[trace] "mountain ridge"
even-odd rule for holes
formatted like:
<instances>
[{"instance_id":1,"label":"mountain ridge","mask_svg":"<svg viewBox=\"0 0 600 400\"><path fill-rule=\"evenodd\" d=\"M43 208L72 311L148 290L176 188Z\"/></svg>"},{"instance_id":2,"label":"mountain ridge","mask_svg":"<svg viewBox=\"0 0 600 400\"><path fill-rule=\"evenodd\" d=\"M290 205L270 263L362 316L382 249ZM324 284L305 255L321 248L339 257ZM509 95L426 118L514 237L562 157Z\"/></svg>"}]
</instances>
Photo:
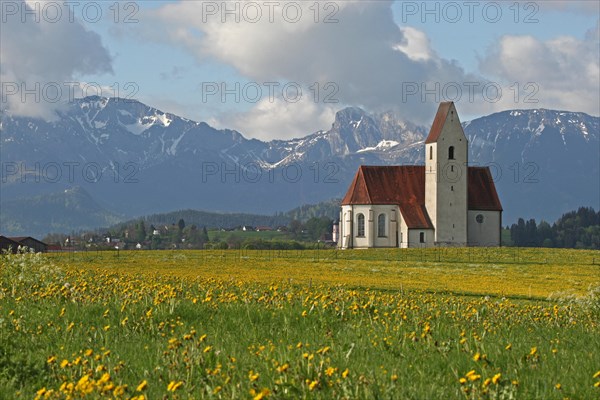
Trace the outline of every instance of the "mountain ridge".
<instances>
[{"instance_id":1,"label":"mountain ridge","mask_svg":"<svg viewBox=\"0 0 600 400\"><path fill-rule=\"evenodd\" d=\"M0 203L56 192L78 185L84 188L96 202L114 214L132 217L181 209L199 209L270 214L329 199L342 197L359 165L424 164L423 142L429 129L400 119L391 113L369 113L357 107L348 107L337 112L331 127L296 139L263 141L244 137L242 133L228 129L218 130L203 122L197 122L130 100L92 97L77 100L62 111L56 121L45 121L11 116L6 110L0 113L0 154L3 164ZM600 193L595 183L599 174L597 150L600 118L577 112L533 109L503 111L462 123L470 143L469 165L488 165L492 171L505 212L503 220L511 222L520 217L553 220L566 210L586 205L597 206ZM50 174L58 169L58 176Z\"/></svg>"}]
</instances>

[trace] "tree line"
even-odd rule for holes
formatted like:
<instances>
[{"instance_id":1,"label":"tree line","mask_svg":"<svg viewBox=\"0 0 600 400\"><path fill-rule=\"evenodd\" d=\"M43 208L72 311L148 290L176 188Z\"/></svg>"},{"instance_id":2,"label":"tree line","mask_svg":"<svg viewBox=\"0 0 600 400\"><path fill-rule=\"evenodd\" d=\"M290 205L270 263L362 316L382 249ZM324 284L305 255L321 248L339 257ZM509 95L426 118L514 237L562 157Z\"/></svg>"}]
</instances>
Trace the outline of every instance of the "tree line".
<instances>
[{"instance_id":1,"label":"tree line","mask_svg":"<svg viewBox=\"0 0 600 400\"><path fill-rule=\"evenodd\" d=\"M555 222L551 225L543 219L538 225L534 219L530 219L526 221L522 218L518 219L517 223L506 228L510 230L511 243L505 243L505 245L523 247L544 247L567 248L596 249L600 249L600 209L597 213L592 207L580 207L578 210L565 213Z\"/></svg>"}]
</instances>

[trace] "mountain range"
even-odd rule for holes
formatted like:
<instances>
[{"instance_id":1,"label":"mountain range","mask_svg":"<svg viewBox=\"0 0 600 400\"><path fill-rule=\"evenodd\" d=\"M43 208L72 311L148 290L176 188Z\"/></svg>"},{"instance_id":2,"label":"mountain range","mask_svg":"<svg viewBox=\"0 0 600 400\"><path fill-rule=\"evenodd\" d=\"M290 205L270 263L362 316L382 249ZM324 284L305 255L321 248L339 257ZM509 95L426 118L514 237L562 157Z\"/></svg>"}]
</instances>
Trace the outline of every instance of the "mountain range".
<instances>
[{"instance_id":1,"label":"mountain range","mask_svg":"<svg viewBox=\"0 0 600 400\"><path fill-rule=\"evenodd\" d=\"M192 121L151 107L137 101L117 98L87 97L70 103L50 121L14 116L7 110L0 112L0 156L2 167L0 202L0 232L16 235L33 233L31 215L37 215L35 232L87 229L137 216L181 209L268 214L343 196L359 165L424 164L423 142L430 128L402 120L391 112L372 114L354 106L338 111L330 129L313 133L301 138L266 142L247 138L237 131L216 129L205 123ZM581 113L541 109L504 111L462 123L470 145L469 164L490 166L504 210L503 225L510 224L519 217L554 220L564 212L583 206L599 207L600 197L600 118ZM69 200L79 208L67 206Z\"/></svg>"}]
</instances>

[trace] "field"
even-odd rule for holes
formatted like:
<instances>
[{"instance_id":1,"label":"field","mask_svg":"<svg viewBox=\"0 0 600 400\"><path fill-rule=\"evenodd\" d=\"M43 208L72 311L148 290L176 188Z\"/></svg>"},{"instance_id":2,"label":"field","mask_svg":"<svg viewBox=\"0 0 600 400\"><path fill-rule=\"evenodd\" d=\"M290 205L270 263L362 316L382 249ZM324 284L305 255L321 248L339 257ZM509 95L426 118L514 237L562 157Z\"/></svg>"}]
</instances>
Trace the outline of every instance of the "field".
<instances>
[{"instance_id":1,"label":"field","mask_svg":"<svg viewBox=\"0 0 600 400\"><path fill-rule=\"evenodd\" d=\"M288 238L286 232L270 231L230 231L208 230L209 239L212 241L225 241L231 238L241 241L248 239L260 239L265 240L280 239L284 240Z\"/></svg>"},{"instance_id":2,"label":"field","mask_svg":"<svg viewBox=\"0 0 600 400\"><path fill-rule=\"evenodd\" d=\"M83 398L190 399L202 398L229 399L363 398L408 399L600 399L600 252L594 251L501 248L491 249L252 251L180 251L100 252L40 255L3 255L0 273L0 398L76 399Z\"/></svg>"}]
</instances>

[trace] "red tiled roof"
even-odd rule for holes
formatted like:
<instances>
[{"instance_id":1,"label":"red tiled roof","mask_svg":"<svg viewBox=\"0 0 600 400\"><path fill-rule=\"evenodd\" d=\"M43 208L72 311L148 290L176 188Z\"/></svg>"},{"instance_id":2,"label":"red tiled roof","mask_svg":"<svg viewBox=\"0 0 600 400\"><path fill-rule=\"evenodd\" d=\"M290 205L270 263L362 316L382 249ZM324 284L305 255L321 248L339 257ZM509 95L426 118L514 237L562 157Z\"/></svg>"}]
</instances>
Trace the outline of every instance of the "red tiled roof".
<instances>
[{"instance_id":1,"label":"red tiled roof","mask_svg":"<svg viewBox=\"0 0 600 400\"><path fill-rule=\"evenodd\" d=\"M389 204L398 205L403 217L409 228L420 228L433 229L432 224L425 207L425 166L360 166L349 189L342 201L342 205L377 204ZM486 210L501 211L502 208L488 167L468 167L468 210Z\"/></svg>"},{"instance_id":2,"label":"red tiled roof","mask_svg":"<svg viewBox=\"0 0 600 400\"><path fill-rule=\"evenodd\" d=\"M361 166L358 171L348 192L342 201L342 205L357 204L389 204L398 205L405 221L410 228L423 228L432 229L433 227L424 205L425 173L424 167L420 166Z\"/></svg>"},{"instance_id":3,"label":"red tiled roof","mask_svg":"<svg viewBox=\"0 0 600 400\"><path fill-rule=\"evenodd\" d=\"M468 167L468 210L479 210L502 211L502 207L490 172L489 167Z\"/></svg>"},{"instance_id":4,"label":"red tiled roof","mask_svg":"<svg viewBox=\"0 0 600 400\"><path fill-rule=\"evenodd\" d=\"M437 141L440 135L448 114L453 103L454 102L441 102L439 106L431 128L428 136L425 141L426 144L438 142Z\"/></svg>"}]
</instances>

